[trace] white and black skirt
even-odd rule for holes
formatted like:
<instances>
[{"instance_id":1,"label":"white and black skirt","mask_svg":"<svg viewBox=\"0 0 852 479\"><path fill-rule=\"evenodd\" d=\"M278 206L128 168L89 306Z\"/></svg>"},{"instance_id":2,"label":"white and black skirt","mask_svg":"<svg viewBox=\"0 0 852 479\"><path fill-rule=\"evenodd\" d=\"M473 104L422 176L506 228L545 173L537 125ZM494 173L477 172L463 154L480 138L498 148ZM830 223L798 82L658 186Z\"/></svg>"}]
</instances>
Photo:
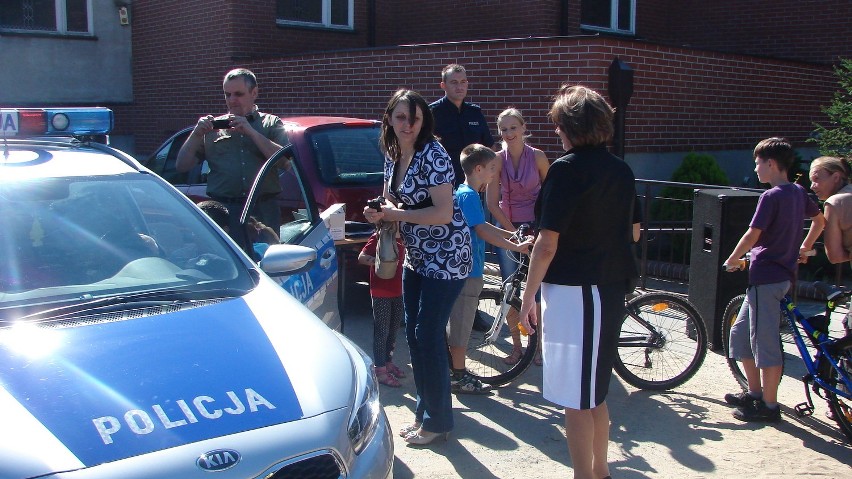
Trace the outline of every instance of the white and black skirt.
<instances>
[{"instance_id":1,"label":"white and black skirt","mask_svg":"<svg viewBox=\"0 0 852 479\"><path fill-rule=\"evenodd\" d=\"M625 282L603 285L570 286L542 283L541 290L542 296L543 396L549 401L570 409L590 409L602 404L608 392L624 310Z\"/></svg>"}]
</instances>

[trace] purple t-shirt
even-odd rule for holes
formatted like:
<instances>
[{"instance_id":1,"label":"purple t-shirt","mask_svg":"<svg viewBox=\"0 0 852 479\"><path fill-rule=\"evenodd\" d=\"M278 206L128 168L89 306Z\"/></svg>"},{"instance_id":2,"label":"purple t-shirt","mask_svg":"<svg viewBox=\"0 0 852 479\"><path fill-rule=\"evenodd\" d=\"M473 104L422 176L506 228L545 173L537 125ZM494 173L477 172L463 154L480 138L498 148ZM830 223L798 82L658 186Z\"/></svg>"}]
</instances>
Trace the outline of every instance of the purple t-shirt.
<instances>
[{"instance_id":1,"label":"purple t-shirt","mask_svg":"<svg viewBox=\"0 0 852 479\"><path fill-rule=\"evenodd\" d=\"M755 213L749 226L762 230L759 239L751 250L751 261L749 271L749 282L753 285L768 284L794 280L799 252L804 233L804 219L813 217L819 213L819 209L815 202L808 197L804 188L797 184L792 183L772 187L760 196Z\"/></svg>"}]
</instances>

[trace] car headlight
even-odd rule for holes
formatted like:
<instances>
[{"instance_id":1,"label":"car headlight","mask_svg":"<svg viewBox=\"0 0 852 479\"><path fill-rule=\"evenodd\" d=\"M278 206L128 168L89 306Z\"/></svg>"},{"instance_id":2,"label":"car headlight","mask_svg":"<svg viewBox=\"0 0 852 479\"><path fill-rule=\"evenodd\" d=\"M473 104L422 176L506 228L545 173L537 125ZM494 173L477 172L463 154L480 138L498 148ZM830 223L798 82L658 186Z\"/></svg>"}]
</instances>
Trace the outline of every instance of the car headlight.
<instances>
[{"instance_id":1,"label":"car headlight","mask_svg":"<svg viewBox=\"0 0 852 479\"><path fill-rule=\"evenodd\" d=\"M373 361L362 349L343 336L338 334L342 343L349 353L354 367L356 378L356 385L353 405L348 422L348 435L353 447L355 454L360 454L373 437L376 431L380 414L379 390L378 383L373 367Z\"/></svg>"}]
</instances>

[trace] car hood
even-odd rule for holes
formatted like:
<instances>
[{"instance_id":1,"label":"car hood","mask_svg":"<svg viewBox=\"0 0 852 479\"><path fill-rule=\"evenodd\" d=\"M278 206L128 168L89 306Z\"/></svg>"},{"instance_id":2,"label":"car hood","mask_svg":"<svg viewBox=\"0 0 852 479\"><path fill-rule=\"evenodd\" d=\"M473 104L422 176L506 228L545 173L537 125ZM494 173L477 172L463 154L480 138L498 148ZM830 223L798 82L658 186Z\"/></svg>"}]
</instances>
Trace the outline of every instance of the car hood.
<instances>
[{"instance_id":1,"label":"car hood","mask_svg":"<svg viewBox=\"0 0 852 479\"><path fill-rule=\"evenodd\" d=\"M0 418L4 431L0 436L0 477L27 477L87 467L216 437L307 418L351 405L354 387L352 360L337 336L298 302L264 277L260 286L243 297L205 302L164 314L149 314L127 320L91 317L85 322L50 328L7 328L0 331Z\"/></svg>"}]
</instances>

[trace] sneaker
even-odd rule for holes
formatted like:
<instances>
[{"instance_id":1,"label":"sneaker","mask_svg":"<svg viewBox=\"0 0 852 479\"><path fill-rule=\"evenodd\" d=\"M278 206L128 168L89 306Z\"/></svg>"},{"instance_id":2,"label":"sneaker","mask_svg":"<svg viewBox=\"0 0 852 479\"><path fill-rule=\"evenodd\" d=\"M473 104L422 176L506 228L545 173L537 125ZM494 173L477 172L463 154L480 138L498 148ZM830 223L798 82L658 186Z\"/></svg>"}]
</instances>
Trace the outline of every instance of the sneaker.
<instances>
[{"instance_id":1,"label":"sneaker","mask_svg":"<svg viewBox=\"0 0 852 479\"><path fill-rule=\"evenodd\" d=\"M761 400L754 400L751 404L735 409L732 413L733 417L739 420L747 422L777 422L781 420L781 415L780 406L773 409L766 406L766 404Z\"/></svg>"},{"instance_id":2,"label":"sneaker","mask_svg":"<svg viewBox=\"0 0 852 479\"><path fill-rule=\"evenodd\" d=\"M479 380L473 377L469 372L465 372L461 377L457 378L455 375L451 376L451 392L458 394L487 394L490 389Z\"/></svg>"},{"instance_id":3,"label":"sneaker","mask_svg":"<svg viewBox=\"0 0 852 479\"><path fill-rule=\"evenodd\" d=\"M724 398L727 404L737 407L744 407L759 399L752 396L748 391L743 391L737 394L731 393L725 394Z\"/></svg>"}]
</instances>

